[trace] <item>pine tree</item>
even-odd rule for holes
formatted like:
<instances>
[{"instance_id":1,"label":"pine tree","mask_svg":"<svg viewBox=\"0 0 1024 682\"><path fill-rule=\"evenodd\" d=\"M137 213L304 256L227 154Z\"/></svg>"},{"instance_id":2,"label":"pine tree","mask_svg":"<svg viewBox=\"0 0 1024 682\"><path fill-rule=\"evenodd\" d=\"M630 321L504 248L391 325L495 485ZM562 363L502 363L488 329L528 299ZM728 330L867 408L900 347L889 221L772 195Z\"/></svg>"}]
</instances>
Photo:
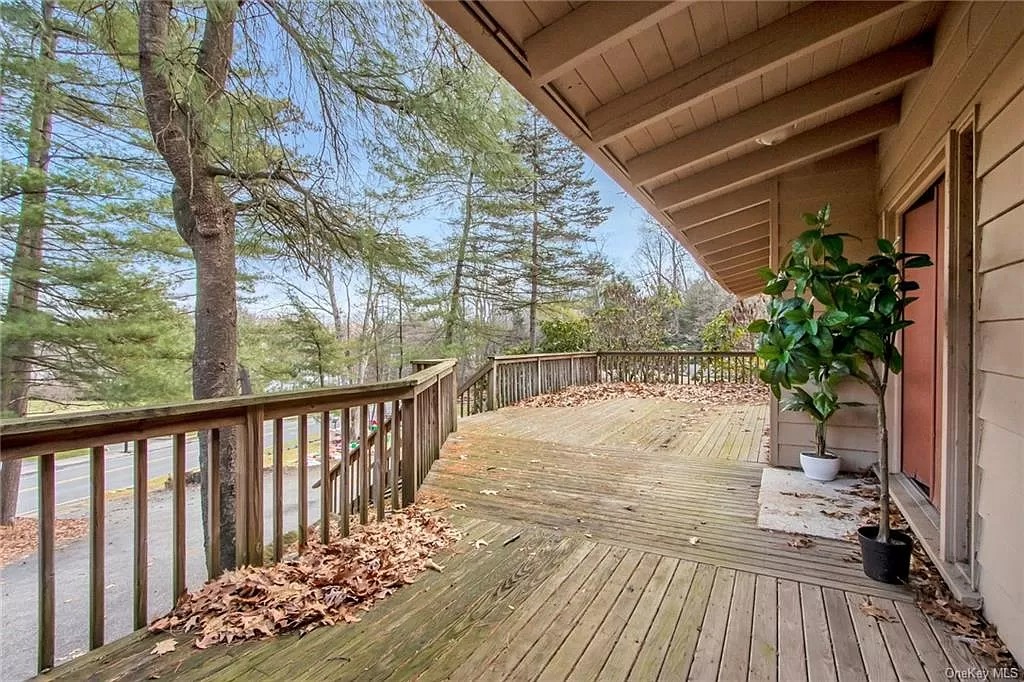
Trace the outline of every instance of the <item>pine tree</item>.
<instances>
[{"instance_id":1,"label":"pine tree","mask_svg":"<svg viewBox=\"0 0 1024 682\"><path fill-rule=\"evenodd\" d=\"M593 178L587 175L585 161L581 152L531 107L521 120L513 140L513 147L522 158L529 172L528 179L513 190L514 201L507 207L491 207L492 217L487 241L491 246L499 287L507 291L504 304L511 309L527 311L528 349L535 352L539 339L538 317L544 306L568 301L580 294L608 270L597 252L593 232L608 216L611 209L602 205Z\"/></svg>"}]
</instances>

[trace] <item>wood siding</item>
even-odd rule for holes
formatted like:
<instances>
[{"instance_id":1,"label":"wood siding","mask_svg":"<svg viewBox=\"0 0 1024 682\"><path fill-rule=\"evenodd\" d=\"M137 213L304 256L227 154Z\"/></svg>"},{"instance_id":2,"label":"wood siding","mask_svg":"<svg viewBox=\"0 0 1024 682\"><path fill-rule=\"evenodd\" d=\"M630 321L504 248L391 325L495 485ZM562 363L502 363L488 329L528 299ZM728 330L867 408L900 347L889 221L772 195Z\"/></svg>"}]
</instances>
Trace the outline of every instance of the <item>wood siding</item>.
<instances>
[{"instance_id":1,"label":"wood siding","mask_svg":"<svg viewBox=\"0 0 1024 682\"><path fill-rule=\"evenodd\" d=\"M873 244L878 224L875 187L877 181L876 144L870 143L853 150L781 175L777 181L777 212L773 212L777 225L772 234L778 234L775 264L787 252L790 241L807 228L801 217L804 212L815 212L826 202L831 202L834 229L861 236L864 241L849 240L847 247L852 258L864 257ZM842 389L843 399L867 403L864 407L842 409L833 419L828 429L827 440L829 450L842 457L844 470L859 471L866 469L876 460L877 444L874 397L864 386L849 381ZM782 411L774 401L771 410L775 435L772 444L772 462L779 466L799 467L799 452L814 449L814 426L805 414Z\"/></svg>"},{"instance_id":2,"label":"wood siding","mask_svg":"<svg viewBox=\"0 0 1024 682\"><path fill-rule=\"evenodd\" d=\"M1018 3L951 4L938 25L933 68L910 84L905 91L901 124L880 139L879 152L881 206L888 208L937 153L943 149L948 131L976 111L976 266L975 337L974 341L976 450L975 488L977 497L978 528L975 544L979 586L986 614L1018 659L1024 657L1024 554L1024 509L1019 501L1024 490L1024 242L1024 32L1024 7Z\"/></svg>"}]
</instances>

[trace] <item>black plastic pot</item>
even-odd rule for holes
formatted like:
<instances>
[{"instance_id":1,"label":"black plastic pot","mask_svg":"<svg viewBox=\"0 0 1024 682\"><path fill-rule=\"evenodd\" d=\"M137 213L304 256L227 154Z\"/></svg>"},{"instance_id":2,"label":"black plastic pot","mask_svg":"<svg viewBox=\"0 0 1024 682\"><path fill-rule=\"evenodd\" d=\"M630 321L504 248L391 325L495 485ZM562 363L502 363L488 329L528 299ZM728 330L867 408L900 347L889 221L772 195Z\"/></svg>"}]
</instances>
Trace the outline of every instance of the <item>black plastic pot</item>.
<instances>
[{"instance_id":1,"label":"black plastic pot","mask_svg":"<svg viewBox=\"0 0 1024 682\"><path fill-rule=\"evenodd\" d=\"M903 584L908 582L913 541L911 537L905 533L895 530L890 530L888 543L879 542L876 538L879 530L878 526L866 526L858 529L858 535L862 553L862 562L864 573L872 579L886 583Z\"/></svg>"}]
</instances>

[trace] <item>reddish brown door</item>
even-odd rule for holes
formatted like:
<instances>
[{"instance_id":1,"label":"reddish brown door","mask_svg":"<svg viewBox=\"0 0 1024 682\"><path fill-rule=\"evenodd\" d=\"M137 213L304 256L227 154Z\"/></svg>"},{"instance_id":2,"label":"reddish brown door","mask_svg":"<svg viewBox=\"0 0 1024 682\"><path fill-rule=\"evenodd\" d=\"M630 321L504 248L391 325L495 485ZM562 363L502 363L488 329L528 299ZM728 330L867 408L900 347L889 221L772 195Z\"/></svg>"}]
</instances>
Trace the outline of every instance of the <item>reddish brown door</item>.
<instances>
[{"instance_id":1,"label":"reddish brown door","mask_svg":"<svg viewBox=\"0 0 1024 682\"><path fill-rule=\"evenodd\" d=\"M929 254L935 267L914 270L909 274L921 287L915 294L919 299L907 307L907 317L915 323L903 332L903 353L904 357L902 413L902 471L921 485L935 505L939 498L941 404L940 393L942 365L940 339L944 324L942 286L942 241L944 237L944 184L941 180L904 215L904 251Z\"/></svg>"}]
</instances>

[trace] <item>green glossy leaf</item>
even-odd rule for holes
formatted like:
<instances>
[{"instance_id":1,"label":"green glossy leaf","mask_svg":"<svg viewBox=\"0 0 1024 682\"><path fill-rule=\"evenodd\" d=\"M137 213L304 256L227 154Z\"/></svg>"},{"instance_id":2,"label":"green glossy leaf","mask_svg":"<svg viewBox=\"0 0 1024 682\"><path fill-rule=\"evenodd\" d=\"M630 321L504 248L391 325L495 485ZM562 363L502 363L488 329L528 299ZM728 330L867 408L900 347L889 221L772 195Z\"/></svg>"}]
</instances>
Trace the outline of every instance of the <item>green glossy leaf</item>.
<instances>
[{"instance_id":1,"label":"green glossy leaf","mask_svg":"<svg viewBox=\"0 0 1024 682\"><path fill-rule=\"evenodd\" d=\"M893 244L891 241L884 239L878 239L877 242L878 249L884 254L890 255L895 253L895 249Z\"/></svg>"},{"instance_id":2,"label":"green glossy leaf","mask_svg":"<svg viewBox=\"0 0 1024 682\"><path fill-rule=\"evenodd\" d=\"M811 292L814 297L823 304L829 306L834 304L834 300L828 287L822 280L814 280L811 284Z\"/></svg>"},{"instance_id":3,"label":"green glossy leaf","mask_svg":"<svg viewBox=\"0 0 1024 682\"><path fill-rule=\"evenodd\" d=\"M885 353L885 345L880 336L873 331L862 329L857 331L854 340L855 345L860 349L875 357L882 357Z\"/></svg>"},{"instance_id":4,"label":"green glossy leaf","mask_svg":"<svg viewBox=\"0 0 1024 682\"><path fill-rule=\"evenodd\" d=\"M769 328L769 324L767 320L759 319L752 322L747 328L750 333L758 334L767 332Z\"/></svg>"}]
</instances>

